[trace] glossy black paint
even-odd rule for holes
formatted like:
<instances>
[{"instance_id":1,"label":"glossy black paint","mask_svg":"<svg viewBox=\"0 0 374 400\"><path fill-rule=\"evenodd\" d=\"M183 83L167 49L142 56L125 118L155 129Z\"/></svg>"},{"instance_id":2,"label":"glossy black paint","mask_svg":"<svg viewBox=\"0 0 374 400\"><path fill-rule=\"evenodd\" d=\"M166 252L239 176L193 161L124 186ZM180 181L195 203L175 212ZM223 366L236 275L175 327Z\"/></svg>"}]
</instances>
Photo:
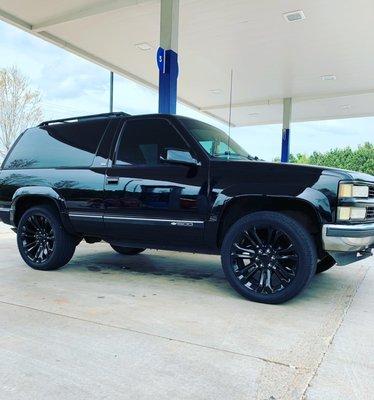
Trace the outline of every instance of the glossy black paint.
<instances>
[{"instance_id":1,"label":"glossy black paint","mask_svg":"<svg viewBox=\"0 0 374 400\"><path fill-rule=\"evenodd\" d=\"M339 180L346 177L345 174L316 167L250 161L211 161L211 178L213 190L213 194L216 199L213 206L212 215L218 218L224 206L232 199L238 196L248 196L279 198L288 198L306 202L317 210L322 222L332 222L334 215L334 210Z\"/></svg>"},{"instance_id":2,"label":"glossy black paint","mask_svg":"<svg viewBox=\"0 0 374 400\"><path fill-rule=\"evenodd\" d=\"M51 199L57 205L64 220L66 220L68 212L94 212L103 215L103 183L105 171L82 170L68 169L70 170L34 169L36 170L1 171L0 182L0 207L5 208L11 208L10 218L12 223L17 225L16 211L21 201L32 198L44 198ZM98 221L94 225L93 221L80 221L79 223L70 217L71 224L77 233L94 234L103 230L103 221Z\"/></svg>"},{"instance_id":3,"label":"glossy black paint","mask_svg":"<svg viewBox=\"0 0 374 400\"><path fill-rule=\"evenodd\" d=\"M202 152L191 147L191 152L200 165L190 165L162 163L157 165L114 165L115 155L122 132L121 127L117 133L111 155L111 164L107 170L107 176L105 182L105 227L112 237L133 245L147 244L156 247L182 247L201 246L204 241L204 224L208 211L207 197L208 185L208 160ZM173 126L177 134L179 134L188 142L188 138L182 128L176 122L166 118ZM156 119L166 119L162 116L153 117L133 117L132 120Z\"/></svg>"},{"instance_id":4,"label":"glossy black paint","mask_svg":"<svg viewBox=\"0 0 374 400\"><path fill-rule=\"evenodd\" d=\"M372 176L327 168L253 161L218 160L210 158L184 127L176 116L162 115L149 115L136 117L119 116L111 119L91 166L86 168L2 169L0 173L0 218L17 226L17 210L22 202L31 199L49 199L57 205L66 228L77 235L101 238L115 244L126 244L136 247L147 247L213 253L218 253L218 237L224 215L238 199L247 198L258 204L276 204L280 201L288 201L290 209L300 203L314 213L320 224L334 222L337 205L337 193L339 180L374 181ZM119 138L126 121L130 119L161 119L168 120L189 145L192 156L198 161L198 165L190 165L162 163L158 165L135 165L115 166L113 163Z\"/></svg>"}]
</instances>

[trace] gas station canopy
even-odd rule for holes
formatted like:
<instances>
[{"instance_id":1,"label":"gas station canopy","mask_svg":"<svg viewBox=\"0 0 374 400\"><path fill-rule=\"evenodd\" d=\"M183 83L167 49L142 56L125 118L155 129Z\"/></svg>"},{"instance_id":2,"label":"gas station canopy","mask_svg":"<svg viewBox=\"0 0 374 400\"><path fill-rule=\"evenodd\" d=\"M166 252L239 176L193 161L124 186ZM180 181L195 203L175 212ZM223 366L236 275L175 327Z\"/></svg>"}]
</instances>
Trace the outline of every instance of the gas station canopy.
<instances>
[{"instance_id":1,"label":"gas station canopy","mask_svg":"<svg viewBox=\"0 0 374 400\"><path fill-rule=\"evenodd\" d=\"M374 32L374 2L370 0L283 0L180 0L179 21L179 65L178 98L181 102L226 122L229 116L230 70L234 72L232 121L235 126L282 123L283 98L293 98L292 121L305 121L374 115L374 59L373 54ZM144 0L61 0L0 0L0 18L27 31L119 74L156 89L158 85L158 72L156 64L156 52L159 45L160 29L160 1Z\"/></svg>"}]
</instances>

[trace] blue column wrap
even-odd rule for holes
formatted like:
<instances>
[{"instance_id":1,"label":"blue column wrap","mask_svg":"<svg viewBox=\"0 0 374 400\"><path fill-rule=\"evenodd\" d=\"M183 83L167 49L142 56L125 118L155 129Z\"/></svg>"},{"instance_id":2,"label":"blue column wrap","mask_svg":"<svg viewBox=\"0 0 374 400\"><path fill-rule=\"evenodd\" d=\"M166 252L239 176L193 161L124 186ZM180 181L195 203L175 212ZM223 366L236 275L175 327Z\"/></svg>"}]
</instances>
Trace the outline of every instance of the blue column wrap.
<instances>
[{"instance_id":1,"label":"blue column wrap","mask_svg":"<svg viewBox=\"0 0 374 400\"><path fill-rule=\"evenodd\" d=\"M290 129L283 129L282 134L282 141L281 158L281 162L289 162L290 150Z\"/></svg>"},{"instance_id":2,"label":"blue column wrap","mask_svg":"<svg viewBox=\"0 0 374 400\"><path fill-rule=\"evenodd\" d=\"M177 94L178 64L178 57L177 53L170 49L166 50L159 48L157 55L157 62L159 70L159 113L172 114L176 114Z\"/></svg>"}]
</instances>

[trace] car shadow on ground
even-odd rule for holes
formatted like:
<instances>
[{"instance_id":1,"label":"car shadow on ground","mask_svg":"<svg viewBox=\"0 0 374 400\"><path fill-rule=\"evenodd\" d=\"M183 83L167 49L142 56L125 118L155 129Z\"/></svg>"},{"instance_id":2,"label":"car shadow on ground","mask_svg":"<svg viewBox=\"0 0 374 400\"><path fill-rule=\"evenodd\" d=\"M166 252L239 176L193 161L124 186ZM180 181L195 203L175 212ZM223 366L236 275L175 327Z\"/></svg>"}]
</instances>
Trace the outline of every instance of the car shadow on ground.
<instances>
[{"instance_id":1,"label":"car shadow on ground","mask_svg":"<svg viewBox=\"0 0 374 400\"><path fill-rule=\"evenodd\" d=\"M65 269L75 268L81 273L97 273L105 275L116 274L138 274L164 277L171 281L182 280L198 282L213 286L231 297L243 298L230 287L223 273L219 257L206 255L148 250L144 253L133 256L128 256L117 254L110 251L101 250L86 254L77 254ZM309 287L294 299L284 304L300 303L311 300L316 297L331 297L332 292L342 290L352 285L350 274L341 273L343 269L335 266L330 270L315 276Z\"/></svg>"},{"instance_id":2,"label":"car shadow on ground","mask_svg":"<svg viewBox=\"0 0 374 400\"><path fill-rule=\"evenodd\" d=\"M198 280L208 279L218 282L226 282L220 263L219 257L215 256L205 256L182 253L174 253L159 251L148 251L139 255L127 256L103 251L91 254L77 255L68 265L68 267L76 267L93 272L98 272L104 274L109 274L113 272L124 273L129 272L169 277L173 276L187 279Z\"/></svg>"}]
</instances>

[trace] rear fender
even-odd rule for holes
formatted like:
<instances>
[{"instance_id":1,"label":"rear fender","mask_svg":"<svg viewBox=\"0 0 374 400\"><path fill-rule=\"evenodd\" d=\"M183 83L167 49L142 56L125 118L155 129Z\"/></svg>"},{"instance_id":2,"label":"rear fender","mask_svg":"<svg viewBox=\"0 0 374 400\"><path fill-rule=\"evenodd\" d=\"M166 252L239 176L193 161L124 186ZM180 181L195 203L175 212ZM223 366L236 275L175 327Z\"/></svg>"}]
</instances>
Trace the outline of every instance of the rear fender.
<instances>
[{"instance_id":1,"label":"rear fender","mask_svg":"<svg viewBox=\"0 0 374 400\"><path fill-rule=\"evenodd\" d=\"M47 199L51 200L55 204L57 208L63 225L66 230L71 234L75 234L74 230L71 224L68 214L65 200L54 190L50 187L38 186L32 186L28 187L22 187L17 189L14 193L12 199L10 211L10 221L12 225L17 226L18 222L17 217L17 208L21 199L30 198L36 198Z\"/></svg>"}]
</instances>

